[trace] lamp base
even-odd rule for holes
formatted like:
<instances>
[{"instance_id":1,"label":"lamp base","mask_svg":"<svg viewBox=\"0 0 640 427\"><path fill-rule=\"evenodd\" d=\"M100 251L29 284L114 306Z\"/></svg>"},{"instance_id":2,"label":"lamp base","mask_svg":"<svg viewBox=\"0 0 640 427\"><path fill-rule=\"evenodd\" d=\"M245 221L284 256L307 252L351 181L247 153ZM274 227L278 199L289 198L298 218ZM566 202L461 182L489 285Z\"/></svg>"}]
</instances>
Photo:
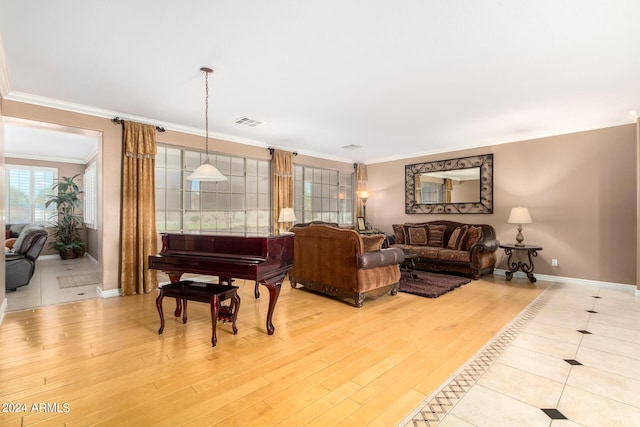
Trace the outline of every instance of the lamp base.
<instances>
[{"instance_id":1,"label":"lamp base","mask_svg":"<svg viewBox=\"0 0 640 427\"><path fill-rule=\"evenodd\" d=\"M518 227L518 235L517 233L516 238L517 244L516 242L515 246L522 247L526 245L523 243L524 239L522 232L522 227L520 224Z\"/></svg>"}]
</instances>

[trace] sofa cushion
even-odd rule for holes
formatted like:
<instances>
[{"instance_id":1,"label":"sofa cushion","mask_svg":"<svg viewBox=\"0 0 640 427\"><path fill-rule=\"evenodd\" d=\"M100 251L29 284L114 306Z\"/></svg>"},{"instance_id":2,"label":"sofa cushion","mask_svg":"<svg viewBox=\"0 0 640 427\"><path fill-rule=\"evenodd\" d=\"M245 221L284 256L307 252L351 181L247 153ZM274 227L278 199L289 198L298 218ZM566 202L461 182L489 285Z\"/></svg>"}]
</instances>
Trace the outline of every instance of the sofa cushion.
<instances>
[{"instance_id":1,"label":"sofa cushion","mask_svg":"<svg viewBox=\"0 0 640 427\"><path fill-rule=\"evenodd\" d=\"M482 239L483 232L481 227L470 226L467 231L466 237L462 249L468 251L469 251L472 246Z\"/></svg>"},{"instance_id":2,"label":"sofa cushion","mask_svg":"<svg viewBox=\"0 0 640 427\"><path fill-rule=\"evenodd\" d=\"M442 250L442 248L433 247L427 246L411 246L411 251L416 254L421 258L438 259L438 252Z\"/></svg>"},{"instance_id":3,"label":"sofa cushion","mask_svg":"<svg viewBox=\"0 0 640 427\"><path fill-rule=\"evenodd\" d=\"M412 245L426 246L428 242L428 227L424 225L404 225L405 237L405 243Z\"/></svg>"},{"instance_id":4,"label":"sofa cushion","mask_svg":"<svg viewBox=\"0 0 640 427\"><path fill-rule=\"evenodd\" d=\"M470 262L470 252L468 251L457 250L447 249L441 249L438 253L438 259L445 261L466 262L466 263Z\"/></svg>"},{"instance_id":5,"label":"sofa cushion","mask_svg":"<svg viewBox=\"0 0 640 427\"><path fill-rule=\"evenodd\" d=\"M452 233L448 242L447 247L448 249L459 250L463 250L464 244L466 240L468 231L468 225L463 225L465 226L460 226L455 229Z\"/></svg>"},{"instance_id":6,"label":"sofa cushion","mask_svg":"<svg viewBox=\"0 0 640 427\"><path fill-rule=\"evenodd\" d=\"M363 235L361 236L363 244L363 252L373 251L377 251L382 248L382 244L385 238L384 234L376 234L372 235Z\"/></svg>"},{"instance_id":7,"label":"sofa cushion","mask_svg":"<svg viewBox=\"0 0 640 427\"><path fill-rule=\"evenodd\" d=\"M446 230L446 225L428 225L428 246L440 248L444 246L444 234Z\"/></svg>"},{"instance_id":8,"label":"sofa cushion","mask_svg":"<svg viewBox=\"0 0 640 427\"><path fill-rule=\"evenodd\" d=\"M395 242L398 244L403 244L405 243L404 234L404 228L402 224L393 224L392 226L395 238Z\"/></svg>"}]
</instances>

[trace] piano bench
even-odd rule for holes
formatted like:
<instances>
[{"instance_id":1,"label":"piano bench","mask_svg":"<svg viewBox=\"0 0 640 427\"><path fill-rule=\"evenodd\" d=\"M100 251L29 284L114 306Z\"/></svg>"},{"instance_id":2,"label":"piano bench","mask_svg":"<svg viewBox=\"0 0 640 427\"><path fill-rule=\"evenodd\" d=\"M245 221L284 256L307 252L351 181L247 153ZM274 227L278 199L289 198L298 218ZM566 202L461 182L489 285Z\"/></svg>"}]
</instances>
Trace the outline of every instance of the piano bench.
<instances>
[{"instance_id":1,"label":"piano bench","mask_svg":"<svg viewBox=\"0 0 640 427\"><path fill-rule=\"evenodd\" d=\"M237 292L238 287L229 285L215 284L195 282L187 280L164 285L159 290L159 294L156 300L156 304L160 317L161 324L157 334L162 334L164 327L164 317L162 303L164 297L171 297L176 298L176 309L174 313L177 318L182 314L182 322L187 323L187 300L210 303L212 323L212 346L216 346L217 341L216 326L218 320L225 322L231 322L233 333L237 334L236 321L240 303L240 298ZM224 306L220 303L226 299L230 299L230 305Z\"/></svg>"}]
</instances>

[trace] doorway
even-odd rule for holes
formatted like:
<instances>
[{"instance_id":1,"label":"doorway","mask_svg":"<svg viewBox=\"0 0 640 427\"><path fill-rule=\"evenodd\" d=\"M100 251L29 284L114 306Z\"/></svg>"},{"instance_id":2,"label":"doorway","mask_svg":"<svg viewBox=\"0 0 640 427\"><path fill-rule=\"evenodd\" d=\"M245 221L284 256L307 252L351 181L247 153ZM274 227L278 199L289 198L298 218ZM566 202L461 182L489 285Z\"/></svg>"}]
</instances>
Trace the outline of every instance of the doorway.
<instances>
[{"instance_id":1,"label":"doorway","mask_svg":"<svg viewBox=\"0 0 640 427\"><path fill-rule=\"evenodd\" d=\"M100 171L102 136L101 132L9 117L4 117L4 150L5 168L12 164L18 168L42 168L55 169L58 177L79 175L80 182L84 184L84 173L93 163ZM36 263L34 274L28 285L20 287L15 291L6 293L7 312L97 297L101 288L102 268L99 253L101 235L99 213L93 225L83 224L83 240L87 243L85 256L75 260L62 260L48 241ZM32 222L43 223L41 216L30 219L17 213L12 216L11 207L7 205L6 224ZM95 199L95 212L100 213L101 200L99 188L95 188L92 195ZM8 178L2 196L7 198L8 191L17 191ZM80 212L84 218L85 206L81 206ZM45 225L51 225L45 220Z\"/></svg>"}]
</instances>

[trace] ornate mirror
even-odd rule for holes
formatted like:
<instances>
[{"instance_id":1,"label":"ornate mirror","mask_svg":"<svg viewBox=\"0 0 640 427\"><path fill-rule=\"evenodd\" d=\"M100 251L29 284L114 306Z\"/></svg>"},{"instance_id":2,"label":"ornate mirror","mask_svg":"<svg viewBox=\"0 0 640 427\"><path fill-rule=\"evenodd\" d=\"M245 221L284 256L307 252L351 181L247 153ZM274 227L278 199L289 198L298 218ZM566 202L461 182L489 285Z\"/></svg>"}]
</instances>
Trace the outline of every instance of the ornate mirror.
<instances>
[{"instance_id":1,"label":"ornate mirror","mask_svg":"<svg viewBox=\"0 0 640 427\"><path fill-rule=\"evenodd\" d=\"M493 154L484 155L405 165L405 210L406 214L430 213L445 214L450 213L454 214L493 213Z\"/></svg>"}]
</instances>

